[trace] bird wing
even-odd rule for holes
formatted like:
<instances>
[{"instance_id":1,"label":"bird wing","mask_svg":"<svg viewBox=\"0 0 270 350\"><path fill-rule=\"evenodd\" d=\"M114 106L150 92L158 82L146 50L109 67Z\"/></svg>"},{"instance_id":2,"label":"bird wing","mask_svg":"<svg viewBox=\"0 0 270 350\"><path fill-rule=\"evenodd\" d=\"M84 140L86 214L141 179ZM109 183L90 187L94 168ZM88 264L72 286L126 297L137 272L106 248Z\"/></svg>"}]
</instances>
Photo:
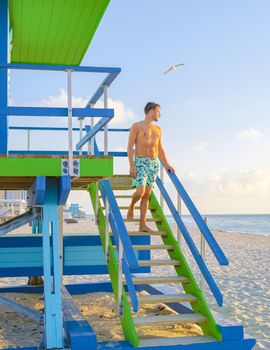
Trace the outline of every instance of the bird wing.
<instances>
[{"instance_id":1,"label":"bird wing","mask_svg":"<svg viewBox=\"0 0 270 350\"><path fill-rule=\"evenodd\" d=\"M183 66L185 64L183 63L179 64L176 64L175 67Z\"/></svg>"},{"instance_id":2,"label":"bird wing","mask_svg":"<svg viewBox=\"0 0 270 350\"><path fill-rule=\"evenodd\" d=\"M162 74L165 74L171 71L172 70L174 69L171 67Z\"/></svg>"}]
</instances>

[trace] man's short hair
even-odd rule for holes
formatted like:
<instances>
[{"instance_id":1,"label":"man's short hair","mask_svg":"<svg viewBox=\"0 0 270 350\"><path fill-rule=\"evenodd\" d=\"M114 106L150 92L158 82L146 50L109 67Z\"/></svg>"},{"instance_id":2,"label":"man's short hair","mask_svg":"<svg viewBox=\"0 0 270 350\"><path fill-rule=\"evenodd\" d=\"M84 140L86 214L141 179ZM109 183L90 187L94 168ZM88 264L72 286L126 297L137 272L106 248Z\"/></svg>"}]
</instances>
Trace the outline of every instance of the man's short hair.
<instances>
[{"instance_id":1,"label":"man's short hair","mask_svg":"<svg viewBox=\"0 0 270 350\"><path fill-rule=\"evenodd\" d=\"M149 102L145 105L144 110L145 114L148 114L149 111L156 108L156 107L160 107L160 105L156 103L152 102Z\"/></svg>"}]
</instances>

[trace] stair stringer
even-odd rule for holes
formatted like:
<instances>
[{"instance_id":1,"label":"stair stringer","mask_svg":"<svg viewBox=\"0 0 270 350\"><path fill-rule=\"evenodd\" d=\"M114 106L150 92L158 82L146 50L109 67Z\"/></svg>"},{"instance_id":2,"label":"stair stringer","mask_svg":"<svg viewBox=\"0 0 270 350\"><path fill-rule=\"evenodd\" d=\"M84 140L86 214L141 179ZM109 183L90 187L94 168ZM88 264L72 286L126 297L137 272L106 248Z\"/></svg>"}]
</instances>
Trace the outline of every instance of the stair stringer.
<instances>
[{"instance_id":1,"label":"stair stringer","mask_svg":"<svg viewBox=\"0 0 270 350\"><path fill-rule=\"evenodd\" d=\"M134 322L132 316L130 307L124 287L122 285L122 292L123 312L120 318L121 323L125 339L129 341L134 347L138 347L139 343L139 339L136 330ZM112 243L110 238L109 241L109 263L107 263L107 266L112 285L112 287L116 302L118 303L118 263ZM101 204L99 199L98 204L98 228L101 239L103 250L105 254L105 216L102 210ZM88 186L88 191L90 195L91 200L94 211L96 212L96 194L97 188L96 184L92 184Z\"/></svg>"},{"instance_id":2,"label":"stair stringer","mask_svg":"<svg viewBox=\"0 0 270 350\"><path fill-rule=\"evenodd\" d=\"M208 322L200 325L205 335L210 335L219 341L222 341L222 335L215 320L211 311L209 308L202 291L199 287L186 259L181 248L176 240L164 214L156 197L152 191L150 198L149 207L153 218L160 218L162 222L156 222L158 230L167 232L167 236L161 236L164 244L169 245L173 245L174 249L167 251L171 259L181 261L181 266L175 268L177 275L186 277L191 281L187 284L183 284L183 288L186 293L194 295L198 300L195 302L191 302L192 309L195 313L199 313L203 315L207 318Z\"/></svg>"}]
</instances>

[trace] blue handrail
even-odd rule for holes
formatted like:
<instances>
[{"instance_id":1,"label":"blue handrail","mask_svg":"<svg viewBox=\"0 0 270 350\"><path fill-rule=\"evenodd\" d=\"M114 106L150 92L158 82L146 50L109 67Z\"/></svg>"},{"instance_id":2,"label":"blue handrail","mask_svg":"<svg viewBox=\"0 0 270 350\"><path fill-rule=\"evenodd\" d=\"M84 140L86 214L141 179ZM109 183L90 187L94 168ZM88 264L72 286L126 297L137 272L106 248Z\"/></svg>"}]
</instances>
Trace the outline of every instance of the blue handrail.
<instances>
[{"instance_id":1,"label":"blue handrail","mask_svg":"<svg viewBox=\"0 0 270 350\"><path fill-rule=\"evenodd\" d=\"M73 72L106 73L107 73L105 78L89 100L84 108L72 108L72 117L77 117L82 120L86 117L103 117L101 122L96 127L96 132L104 130L104 126L114 117L114 110L106 108L91 108L99 99L104 93L104 87L109 87L120 73L122 69L113 67L97 67L75 66L53 65L27 64L0 64L0 70L36 70L45 71L49 70L54 71L61 71L70 73ZM51 117L67 117L69 114L68 108L54 107L37 107L11 106L5 105L0 108L0 115L7 116L5 115L16 116L28 116ZM78 142L76 146L78 150L88 141L93 137L94 127L90 134L86 134L83 139ZM54 128L50 130L65 130L61 128ZM42 129L35 128L35 130L40 130ZM17 127L18 130L21 127ZM30 128L26 130L32 129Z\"/></svg>"},{"instance_id":2,"label":"blue handrail","mask_svg":"<svg viewBox=\"0 0 270 350\"><path fill-rule=\"evenodd\" d=\"M132 305L134 312L138 312L138 300L134 284L133 285L132 275L126 259L125 253L123 254L122 263L122 269L125 276L127 287L130 294L130 297ZM115 220L111 211L110 210L109 217L110 223L112 230L112 232L116 246L119 253L119 234ZM102 190L103 197L104 201L106 199L106 195L104 190Z\"/></svg>"},{"instance_id":3,"label":"blue handrail","mask_svg":"<svg viewBox=\"0 0 270 350\"><path fill-rule=\"evenodd\" d=\"M128 262L129 266L131 269L135 269L139 268L138 261L134 252L132 244L125 225L119 208L112 190L109 180L106 179L104 180L99 181L99 185L100 189L104 191L109 202L110 210L115 220L116 226L123 245L123 249Z\"/></svg>"},{"instance_id":4,"label":"blue handrail","mask_svg":"<svg viewBox=\"0 0 270 350\"><path fill-rule=\"evenodd\" d=\"M55 117L68 117L68 108L64 107L19 107L10 106L12 107L0 107L0 115L20 116L24 116ZM112 118L114 115L114 109L90 108L72 108L72 115L75 119L75 117L95 117Z\"/></svg>"},{"instance_id":5,"label":"blue handrail","mask_svg":"<svg viewBox=\"0 0 270 350\"><path fill-rule=\"evenodd\" d=\"M99 183L100 190L103 198L104 204L107 197L110 207L109 215L109 219L116 247L119 252L119 236L122 242L123 248L122 269L124 273L126 281L127 286L129 291L132 305L134 312L138 312L138 300L134 284L133 285L132 277L129 264L127 262L131 260L130 256L134 256L137 261L132 245L131 246L132 251L131 254L127 248L126 242L130 240L128 235L119 209L116 201L113 194L109 180L101 180ZM123 233L127 236L125 241L122 240ZM124 227L126 232L120 231L122 227L121 222ZM114 201L111 201L112 197L114 198ZM108 196L108 188L110 193ZM138 261L136 266L138 268Z\"/></svg>"},{"instance_id":6,"label":"blue handrail","mask_svg":"<svg viewBox=\"0 0 270 350\"><path fill-rule=\"evenodd\" d=\"M76 144L76 149L78 150L82 147L103 128L113 117L113 116L109 118L104 118L104 117L93 127L89 130L83 138Z\"/></svg>"},{"instance_id":7,"label":"blue handrail","mask_svg":"<svg viewBox=\"0 0 270 350\"><path fill-rule=\"evenodd\" d=\"M105 67L83 66L61 65L47 65L35 64L13 63L4 64L0 63L0 69L4 69L25 70L42 70L61 71L65 71L69 70L73 71L95 73L101 73L116 74L121 72L121 68L113 67Z\"/></svg>"},{"instance_id":8,"label":"blue handrail","mask_svg":"<svg viewBox=\"0 0 270 350\"><path fill-rule=\"evenodd\" d=\"M162 183L159 177L157 177L156 182L162 195L176 222L182 233L191 252L210 289L212 292L219 306L222 306L223 302L223 298L221 293L212 276L207 267L196 246L182 220L171 199L165 188Z\"/></svg>"},{"instance_id":9,"label":"blue handrail","mask_svg":"<svg viewBox=\"0 0 270 350\"><path fill-rule=\"evenodd\" d=\"M27 64L18 64L10 63L8 64L0 64L0 69L29 70L41 70L64 71L84 72L93 73L107 73L107 75L100 85L96 91L90 99L87 104L88 108L91 104L95 104L98 100L103 94L103 86L110 86L112 83L121 72L121 68L113 67L102 67L80 66L75 66L53 65Z\"/></svg>"},{"instance_id":10,"label":"blue handrail","mask_svg":"<svg viewBox=\"0 0 270 350\"><path fill-rule=\"evenodd\" d=\"M66 127L45 127L39 126L41 127L15 126L9 126L9 130L19 130L42 131L68 131L68 128ZM130 130L128 129L110 128L108 128L108 131L111 132L125 132ZM80 131L80 128L76 127L74 127L73 126L72 131ZM82 128L82 131L86 131L86 128ZM104 128L101 128L100 131L104 131Z\"/></svg>"},{"instance_id":11,"label":"blue handrail","mask_svg":"<svg viewBox=\"0 0 270 350\"><path fill-rule=\"evenodd\" d=\"M169 170L167 173L169 177L174 185L178 193L184 202L191 215L192 215L201 232L205 238L209 245L217 260L221 266L227 266L229 263L227 258L220 247L203 219L192 201L181 183L176 174L172 173Z\"/></svg>"}]
</instances>

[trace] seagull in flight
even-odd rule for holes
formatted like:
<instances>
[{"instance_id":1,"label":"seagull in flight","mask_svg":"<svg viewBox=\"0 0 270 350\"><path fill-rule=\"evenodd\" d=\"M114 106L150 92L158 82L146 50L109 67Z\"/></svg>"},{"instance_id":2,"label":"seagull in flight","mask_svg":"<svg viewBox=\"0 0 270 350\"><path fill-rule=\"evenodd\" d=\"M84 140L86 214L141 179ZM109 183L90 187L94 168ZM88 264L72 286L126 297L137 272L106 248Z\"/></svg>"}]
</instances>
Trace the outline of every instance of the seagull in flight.
<instances>
[{"instance_id":1,"label":"seagull in flight","mask_svg":"<svg viewBox=\"0 0 270 350\"><path fill-rule=\"evenodd\" d=\"M178 64L177 64L173 66L172 66L162 74L166 74L170 72L171 71L173 71L177 69L177 67L182 66L185 64L184 63Z\"/></svg>"}]
</instances>

